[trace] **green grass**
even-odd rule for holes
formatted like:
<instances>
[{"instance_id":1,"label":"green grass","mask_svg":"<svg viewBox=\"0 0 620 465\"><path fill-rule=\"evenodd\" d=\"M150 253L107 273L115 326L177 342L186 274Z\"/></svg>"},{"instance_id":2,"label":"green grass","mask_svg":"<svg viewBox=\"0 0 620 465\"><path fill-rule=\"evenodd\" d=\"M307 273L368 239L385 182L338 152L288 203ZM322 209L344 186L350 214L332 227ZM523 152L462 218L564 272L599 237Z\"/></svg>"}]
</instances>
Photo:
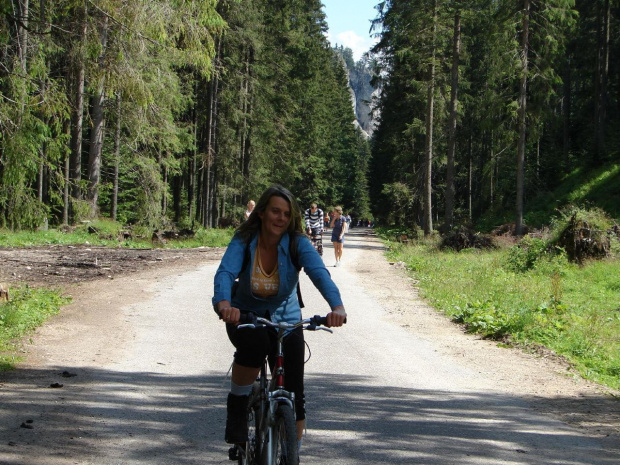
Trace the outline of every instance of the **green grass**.
<instances>
[{"instance_id":1,"label":"green grass","mask_svg":"<svg viewBox=\"0 0 620 465\"><path fill-rule=\"evenodd\" d=\"M61 306L68 303L70 299L61 296L57 290L35 289L26 286L22 286L11 291L12 301L0 304L0 372L14 368L14 364L20 360L17 354L21 338L28 334L50 317L60 311Z\"/></svg>"},{"instance_id":2,"label":"green grass","mask_svg":"<svg viewBox=\"0 0 620 465\"><path fill-rule=\"evenodd\" d=\"M133 230L130 239L122 239L122 232L124 228L118 223L108 220L98 220L65 230L59 229L51 229L44 231L19 231L15 232L0 228L0 247L20 247L54 245L76 245L81 244L112 247L143 248L150 248L154 246L151 240L152 232L142 228ZM233 233L233 229L207 229L201 228L196 231L193 238L166 241L165 248L223 247L227 245Z\"/></svg>"},{"instance_id":3,"label":"green grass","mask_svg":"<svg viewBox=\"0 0 620 465\"><path fill-rule=\"evenodd\" d=\"M524 217L524 221L528 226L538 228L548 224L550 218L557 214L558 210L570 205L595 206L603 210L613 218L620 221L620 202L616 201L620 194L620 164L607 164L595 170L587 170L579 167L565 177L554 191L541 190L539 194L532 198L526 199ZM507 211L505 207L500 207L494 211L487 212L478 222L477 227L483 231L489 231L498 225L516 220L512 208Z\"/></svg>"},{"instance_id":4,"label":"green grass","mask_svg":"<svg viewBox=\"0 0 620 465\"><path fill-rule=\"evenodd\" d=\"M170 248L192 248L208 246L211 247L226 247L231 240L234 230L229 228L230 229L200 229L196 232L194 237L181 240L170 241L165 245Z\"/></svg>"},{"instance_id":5,"label":"green grass","mask_svg":"<svg viewBox=\"0 0 620 465\"><path fill-rule=\"evenodd\" d=\"M409 245L389 243L391 259L405 262L408 268L417 279L423 296L433 305L455 321L465 324L468 330L490 338L522 344L526 346L533 343L543 345L566 357L585 378L591 379L620 390L620 274L620 260L612 259L588 263L581 267L567 262L561 255L542 255L527 272L513 271L511 253L508 249L489 251L466 250L461 252L440 251L435 242L417 241Z\"/></svg>"}]
</instances>

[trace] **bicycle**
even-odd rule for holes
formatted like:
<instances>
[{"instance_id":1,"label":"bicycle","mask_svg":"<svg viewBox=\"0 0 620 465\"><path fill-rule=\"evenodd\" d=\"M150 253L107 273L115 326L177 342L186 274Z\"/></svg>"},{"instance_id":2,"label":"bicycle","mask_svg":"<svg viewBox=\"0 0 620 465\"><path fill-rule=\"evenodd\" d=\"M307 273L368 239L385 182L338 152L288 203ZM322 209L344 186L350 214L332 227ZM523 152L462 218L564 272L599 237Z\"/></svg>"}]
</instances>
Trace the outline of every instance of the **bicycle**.
<instances>
[{"instance_id":1,"label":"bicycle","mask_svg":"<svg viewBox=\"0 0 620 465\"><path fill-rule=\"evenodd\" d=\"M253 386L248 403L248 424L249 428L248 441L243 445L236 445L229 450L229 459L238 461L238 465L299 465L294 394L284 389L284 364L283 339L287 331L301 327L305 330L323 330L333 333L331 329L324 327L327 319L318 315L292 324L284 322L275 323L269 320L259 317L252 313L242 315L240 328L271 327L277 329L277 350L271 380L267 375L267 357L264 362L259 375Z\"/></svg>"},{"instance_id":2,"label":"bicycle","mask_svg":"<svg viewBox=\"0 0 620 465\"><path fill-rule=\"evenodd\" d=\"M320 228L312 228L310 233L309 236L310 239L312 244L319 254L321 257L323 254L323 233Z\"/></svg>"}]
</instances>

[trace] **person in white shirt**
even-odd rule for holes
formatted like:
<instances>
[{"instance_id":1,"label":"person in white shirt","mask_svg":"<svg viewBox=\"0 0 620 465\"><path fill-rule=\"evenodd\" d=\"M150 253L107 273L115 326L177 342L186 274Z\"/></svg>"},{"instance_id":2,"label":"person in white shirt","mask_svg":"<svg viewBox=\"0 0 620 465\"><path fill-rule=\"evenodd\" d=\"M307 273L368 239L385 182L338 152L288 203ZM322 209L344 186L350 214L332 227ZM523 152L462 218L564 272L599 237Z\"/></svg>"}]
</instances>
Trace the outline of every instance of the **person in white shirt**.
<instances>
[{"instance_id":1,"label":"person in white shirt","mask_svg":"<svg viewBox=\"0 0 620 465\"><path fill-rule=\"evenodd\" d=\"M255 205L255 201L253 200L249 200L247 204L247 208L244 214L244 219L247 220L254 209Z\"/></svg>"},{"instance_id":2,"label":"person in white shirt","mask_svg":"<svg viewBox=\"0 0 620 465\"><path fill-rule=\"evenodd\" d=\"M310 208L305 211L305 220L306 232L311 238L313 244L321 256L323 252L322 240L318 240L324 231L324 212L318 207L316 203L312 203Z\"/></svg>"}]
</instances>

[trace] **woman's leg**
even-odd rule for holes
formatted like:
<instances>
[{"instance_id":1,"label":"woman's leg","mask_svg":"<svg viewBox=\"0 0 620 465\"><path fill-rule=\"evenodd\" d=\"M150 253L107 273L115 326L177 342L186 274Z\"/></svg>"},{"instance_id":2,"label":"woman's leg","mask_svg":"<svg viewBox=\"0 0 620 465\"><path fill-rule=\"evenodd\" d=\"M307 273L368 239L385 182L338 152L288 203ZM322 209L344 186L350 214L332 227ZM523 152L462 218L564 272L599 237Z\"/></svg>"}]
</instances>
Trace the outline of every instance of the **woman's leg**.
<instances>
[{"instance_id":1,"label":"woman's leg","mask_svg":"<svg viewBox=\"0 0 620 465\"><path fill-rule=\"evenodd\" d=\"M247 413L248 398L255 380L259 372L265 357L269 353L270 341L266 331L262 329L245 329L239 330L235 325L227 324L226 327L229 338L236 349L232 371L231 382L231 387L227 400L227 414L225 434L225 441L232 444L240 444L246 442L248 436Z\"/></svg>"},{"instance_id":2,"label":"woman's leg","mask_svg":"<svg viewBox=\"0 0 620 465\"><path fill-rule=\"evenodd\" d=\"M335 243L335 250L336 256L337 261L340 261L342 257L343 248L343 244L342 242L339 242Z\"/></svg>"},{"instance_id":3,"label":"woman's leg","mask_svg":"<svg viewBox=\"0 0 620 465\"><path fill-rule=\"evenodd\" d=\"M258 376L260 368L249 367L240 365L235 362L233 362L232 372L231 377L232 382L239 386L243 386L252 385Z\"/></svg>"},{"instance_id":4,"label":"woman's leg","mask_svg":"<svg viewBox=\"0 0 620 465\"><path fill-rule=\"evenodd\" d=\"M300 442L305 426L305 404L304 381L304 371L305 347L303 330L299 328L295 330L284 339L284 351L285 357L284 361L285 383L285 388L290 392L295 392L295 406L297 433L297 438Z\"/></svg>"},{"instance_id":5,"label":"woman's leg","mask_svg":"<svg viewBox=\"0 0 620 465\"><path fill-rule=\"evenodd\" d=\"M338 248L339 243L335 241L332 242L334 249L334 253L336 261L337 262L339 261Z\"/></svg>"}]
</instances>

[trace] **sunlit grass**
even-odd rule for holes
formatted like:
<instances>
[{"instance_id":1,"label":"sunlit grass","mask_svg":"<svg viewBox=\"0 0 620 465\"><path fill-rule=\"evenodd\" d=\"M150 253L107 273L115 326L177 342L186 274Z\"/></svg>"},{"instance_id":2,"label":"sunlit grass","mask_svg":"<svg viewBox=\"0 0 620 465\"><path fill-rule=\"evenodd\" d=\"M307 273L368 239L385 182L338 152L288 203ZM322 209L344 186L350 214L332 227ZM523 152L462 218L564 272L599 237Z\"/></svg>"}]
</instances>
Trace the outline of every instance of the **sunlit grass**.
<instances>
[{"instance_id":1,"label":"sunlit grass","mask_svg":"<svg viewBox=\"0 0 620 465\"><path fill-rule=\"evenodd\" d=\"M19 231L15 232L0 228L0 247L24 247L54 245L87 245L113 247L142 248L162 247L169 248L222 247L227 245L233 233L233 229L209 229L201 228L196 230L193 237L174 240L167 240L163 243L154 244L151 238L153 232L141 227L133 230L125 229L118 223L108 220L96 220L73 228L32 231Z\"/></svg>"},{"instance_id":2,"label":"sunlit grass","mask_svg":"<svg viewBox=\"0 0 620 465\"><path fill-rule=\"evenodd\" d=\"M28 334L50 317L60 311L61 306L66 304L71 300L61 296L60 291L44 289L34 289L27 286L11 289L11 301L0 304L0 371L13 368L15 363L19 361L17 354L21 338Z\"/></svg>"},{"instance_id":3,"label":"sunlit grass","mask_svg":"<svg viewBox=\"0 0 620 465\"><path fill-rule=\"evenodd\" d=\"M571 264L561 257L548 257L539 261L535 267L527 272L514 272L508 267L509 253L507 249L488 251L467 250L462 252L440 251L433 242L417 241L411 245L391 244L390 259L404 262L418 281L423 296L434 306L456 321L464 323L469 330L488 337L526 344L541 344L566 357L584 377L598 381L616 389L620 388L620 274L620 260L606 260L587 263L583 266Z\"/></svg>"}]
</instances>

